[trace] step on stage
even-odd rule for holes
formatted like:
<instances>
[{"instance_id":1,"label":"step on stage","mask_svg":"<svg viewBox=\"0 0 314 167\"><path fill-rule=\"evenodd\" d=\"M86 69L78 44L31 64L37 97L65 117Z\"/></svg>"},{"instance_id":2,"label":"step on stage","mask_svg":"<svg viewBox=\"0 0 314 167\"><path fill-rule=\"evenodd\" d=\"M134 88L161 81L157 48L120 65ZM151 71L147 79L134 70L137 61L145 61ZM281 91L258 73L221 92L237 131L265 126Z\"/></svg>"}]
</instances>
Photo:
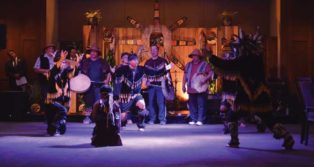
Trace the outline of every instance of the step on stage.
<instances>
[{"instance_id":1,"label":"step on stage","mask_svg":"<svg viewBox=\"0 0 314 167\"><path fill-rule=\"evenodd\" d=\"M90 141L93 124L85 125L87 124L68 122L68 130L64 136L53 137L49 137L45 135L46 124L42 122L0 122L0 162L2 167L23 166L129 166L217 166L296 166L313 166L314 150L314 135L310 136L309 146L299 144L300 125L287 125L287 128L292 131L296 141L295 150L291 151L285 151L281 149L282 141L273 139L269 131L263 134L257 133L254 125L248 125L244 128L240 128L240 148L236 149L225 146L229 139L229 136L222 133L222 124L198 126L193 126L185 124L147 125L145 132L138 131L136 125L130 124L123 128L121 135L123 146L119 147L107 147L95 148L90 145Z\"/></svg>"}]
</instances>

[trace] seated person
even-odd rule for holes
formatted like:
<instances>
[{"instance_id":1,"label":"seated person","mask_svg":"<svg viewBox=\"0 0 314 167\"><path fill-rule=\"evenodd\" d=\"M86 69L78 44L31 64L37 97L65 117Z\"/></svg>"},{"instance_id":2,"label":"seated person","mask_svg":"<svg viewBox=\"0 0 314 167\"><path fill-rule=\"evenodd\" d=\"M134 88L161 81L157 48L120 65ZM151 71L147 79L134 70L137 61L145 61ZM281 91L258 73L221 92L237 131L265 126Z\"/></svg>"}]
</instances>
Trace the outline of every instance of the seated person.
<instances>
[{"instance_id":1,"label":"seated person","mask_svg":"<svg viewBox=\"0 0 314 167\"><path fill-rule=\"evenodd\" d=\"M114 105L112 94L112 88L108 86L104 85L100 89L101 98L97 101L95 103L93 107L93 110L91 115L93 120L95 123L95 125L92 136L91 143L93 145L96 147L107 146L122 146L122 142L119 134L120 130L120 110L116 103Z\"/></svg>"}]
</instances>

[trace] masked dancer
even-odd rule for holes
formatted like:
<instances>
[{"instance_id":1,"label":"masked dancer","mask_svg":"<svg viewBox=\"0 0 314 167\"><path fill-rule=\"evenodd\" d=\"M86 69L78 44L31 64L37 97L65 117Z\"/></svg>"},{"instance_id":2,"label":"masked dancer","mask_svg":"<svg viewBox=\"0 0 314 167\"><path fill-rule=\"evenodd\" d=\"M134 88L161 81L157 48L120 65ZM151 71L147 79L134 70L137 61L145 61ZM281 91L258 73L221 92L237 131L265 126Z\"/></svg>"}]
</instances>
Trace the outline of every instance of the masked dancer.
<instances>
[{"instance_id":1,"label":"masked dancer","mask_svg":"<svg viewBox=\"0 0 314 167\"><path fill-rule=\"evenodd\" d=\"M279 139L283 139L284 141L282 145L286 150L292 149L294 144L294 140L290 132L281 124L276 121L272 116L273 107L271 101L271 93L265 81L263 66L263 56L262 39L261 35L257 32L251 35L246 35L240 30L239 36L235 36L231 46L236 49L232 52L237 55L235 59L231 60L225 60L209 53L209 61L214 65L214 69L217 74L233 81L238 83L236 85L236 93L233 102L229 103L230 107L227 115L227 119L231 137L231 139L227 146L234 147L238 147L240 143L238 136L238 121L241 117L251 113L252 112L261 118L268 128L272 131L274 138Z\"/></svg>"}]
</instances>

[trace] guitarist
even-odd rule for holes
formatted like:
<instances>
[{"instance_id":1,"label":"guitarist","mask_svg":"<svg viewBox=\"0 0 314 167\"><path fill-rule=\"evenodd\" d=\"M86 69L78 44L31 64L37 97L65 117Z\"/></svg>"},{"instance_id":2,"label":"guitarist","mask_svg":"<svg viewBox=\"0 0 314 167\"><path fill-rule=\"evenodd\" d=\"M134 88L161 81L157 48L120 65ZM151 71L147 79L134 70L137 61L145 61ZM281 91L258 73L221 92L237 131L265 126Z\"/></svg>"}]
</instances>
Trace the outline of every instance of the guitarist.
<instances>
[{"instance_id":1,"label":"guitarist","mask_svg":"<svg viewBox=\"0 0 314 167\"><path fill-rule=\"evenodd\" d=\"M204 60L204 56L203 55L199 49L194 49L190 55L189 53L189 58L192 58L192 61L188 62L185 67L183 79L182 88L183 93L187 92L189 95L189 99L188 104L190 112L190 120L189 125L194 125L195 124L199 126L203 125L203 121L205 120L205 106L207 98L207 90L203 91L205 92L200 92L192 88L192 82L196 82L192 80L193 76L203 74L206 76L201 81L200 80L201 84L206 84L212 76L212 71L209 64Z\"/></svg>"}]
</instances>

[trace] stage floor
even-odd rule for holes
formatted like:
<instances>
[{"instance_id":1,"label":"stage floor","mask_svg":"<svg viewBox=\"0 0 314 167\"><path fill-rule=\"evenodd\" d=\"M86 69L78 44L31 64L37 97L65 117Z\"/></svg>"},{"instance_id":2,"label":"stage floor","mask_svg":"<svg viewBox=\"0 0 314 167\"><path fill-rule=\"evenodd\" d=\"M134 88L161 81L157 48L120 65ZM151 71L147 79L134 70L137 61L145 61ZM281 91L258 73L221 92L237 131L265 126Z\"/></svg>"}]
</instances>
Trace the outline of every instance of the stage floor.
<instances>
[{"instance_id":1,"label":"stage floor","mask_svg":"<svg viewBox=\"0 0 314 167\"><path fill-rule=\"evenodd\" d=\"M263 166L267 167L272 166L313 166L314 160L314 144L313 127L311 133L309 144L308 146L301 145L299 135L300 125L287 125L288 129L293 132L296 141L295 150L289 151L282 150L281 146L282 141L273 139L269 131L263 134L256 133L256 129L254 125L246 125L248 126L240 129L240 149L230 148L225 146L229 139L229 135L222 134L222 125L205 125L200 127L183 124L151 125L147 125L145 132L139 132L134 124L129 125L122 130L121 135L124 146L118 147L109 147L95 148L90 145L90 141L93 125L88 125L80 123L68 123L68 132L63 136L53 137L49 137L45 135L46 124L42 122L0 122L0 167L30 166L119 166L117 167L126 166L146 167L157 166L189 166L193 167L198 166L252 166L256 167Z\"/></svg>"}]
</instances>

